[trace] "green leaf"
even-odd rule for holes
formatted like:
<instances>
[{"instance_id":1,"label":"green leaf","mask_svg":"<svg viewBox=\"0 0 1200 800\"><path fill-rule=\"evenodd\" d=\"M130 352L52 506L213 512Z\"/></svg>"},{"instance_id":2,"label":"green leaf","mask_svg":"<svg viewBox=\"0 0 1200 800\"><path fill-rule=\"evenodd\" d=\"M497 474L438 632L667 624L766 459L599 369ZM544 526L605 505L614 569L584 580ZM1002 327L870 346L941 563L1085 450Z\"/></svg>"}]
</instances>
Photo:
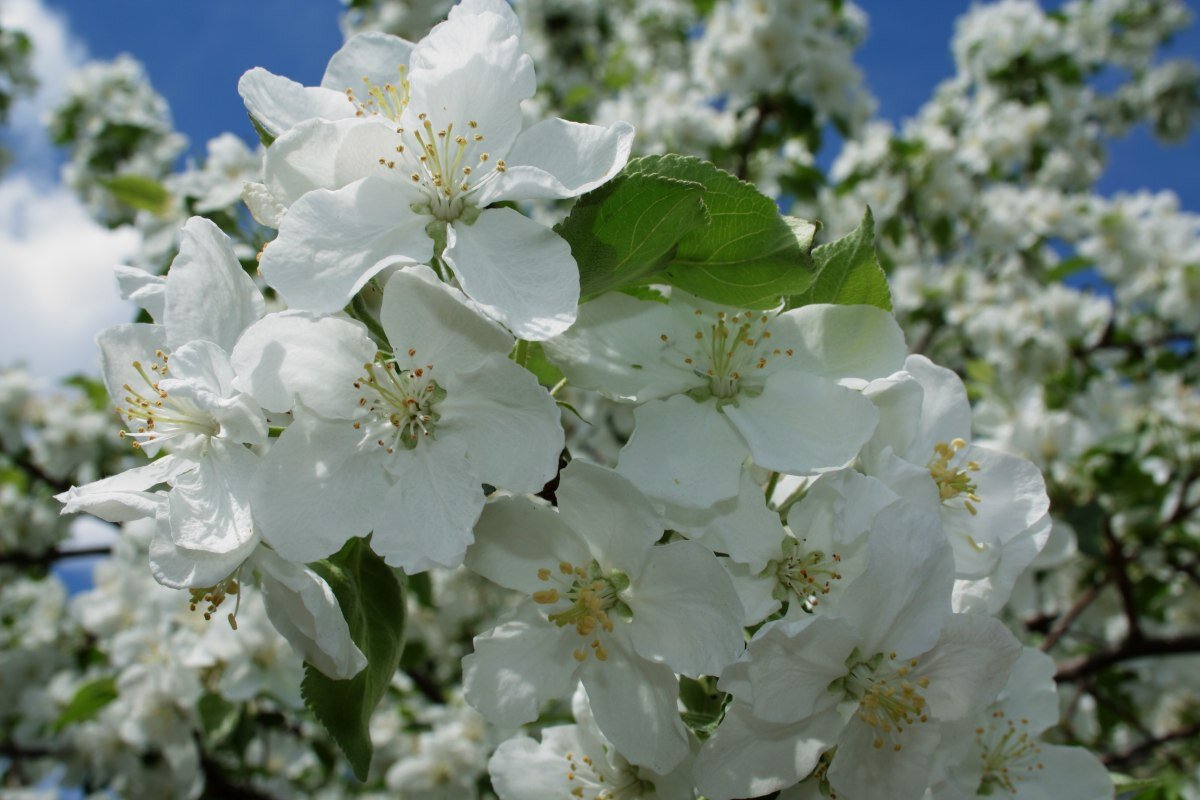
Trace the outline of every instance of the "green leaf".
<instances>
[{"instance_id":1,"label":"green leaf","mask_svg":"<svg viewBox=\"0 0 1200 800\"><path fill-rule=\"evenodd\" d=\"M219 743L229 737L236 727L239 715L237 706L214 692L206 692L200 699L197 705L197 710L204 730L214 744Z\"/></svg>"},{"instance_id":2,"label":"green leaf","mask_svg":"<svg viewBox=\"0 0 1200 800\"><path fill-rule=\"evenodd\" d=\"M403 649L405 617L404 588L396 572L371 550L365 539L351 539L336 555L308 565L329 583L340 605L355 643L368 659L368 665L350 680L333 680L306 662L301 692L306 704L340 747L360 780L366 780L373 750L369 734L369 722L372 713L387 690L399 664Z\"/></svg>"},{"instance_id":3,"label":"green leaf","mask_svg":"<svg viewBox=\"0 0 1200 800\"><path fill-rule=\"evenodd\" d=\"M162 215L167 211L171 197L166 188L153 179L136 175L119 175L114 177L98 179L98 183L109 191L121 202L133 208L150 212L156 215Z\"/></svg>"},{"instance_id":4,"label":"green leaf","mask_svg":"<svg viewBox=\"0 0 1200 800\"><path fill-rule=\"evenodd\" d=\"M1093 260L1082 256L1076 255L1062 261L1043 275L1042 282L1048 284L1060 281L1085 269L1093 264Z\"/></svg>"},{"instance_id":5,"label":"green leaf","mask_svg":"<svg viewBox=\"0 0 1200 800\"><path fill-rule=\"evenodd\" d=\"M255 132L263 146L269 148L273 143L276 137L269 132L252 114L248 114L250 121Z\"/></svg>"},{"instance_id":6,"label":"green leaf","mask_svg":"<svg viewBox=\"0 0 1200 800\"><path fill-rule=\"evenodd\" d=\"M877 259L874 243L874 219L868 207L860 225L846 236L818 247L811 253L819 273L810 288L790 300L789 307L796 307L814 303L855 304L872 305L891 312L892 306L887 279Z\"/></svg>"},{"instance_id":7,"label":"green leaf","mask_svg":"<svg viewBox=\"0 0 1200 800\"><path fill-rule=\"evenodd\" d=\"M102 709L118 697L115 676L105 676L82 685L77 691L71 701L51 727L54 732L60 731L64 726L94 718Z\"/></svg>"},{"instance_id":8,"label":"green leaf","mask_svg":"<svg viewBox=\"0 0 1200 800\"><path fill-rule=\"evenodd\" d=\"M747 183L707 162L694 157L670 155L646 157L629 162L625 172L650 174L703 185L703 201L709 215L709 225L691 229L680 239L665 274L668 283L710 301L747 308L768 308L777 305L781 297L805 290L815 277L809 252L816 228L809 223L790 222L781 216L774 201Z\"/></svg>"},{"instance_id":9,"label":"green leaf","mask_svg":"<svg viewBox=\"0 0 1200 800\"><path fill-rule=\"evenodd\" d=\"M621 173L618 177L580 198L567 218L554 228L570 245L580 272L581 302L606 292L652 279L665 268L678 242L689 231L708 222L701 197L705 188L699 183L654 175Z\"/></svg>"},{"instance_id":10,"label":"green leaf","mask_svg":"<svg viewBox=\"0 0 1200 800\"><path fill-rule=\"evenodd\" d=\"M698 680L680 676L680 697L685 709L682 715L683 721L699 738L705 739L713 733L723 718L726 706L731 701L731 696L717 689L715 678L702 677Z\"/></svg>"}]
</instances>

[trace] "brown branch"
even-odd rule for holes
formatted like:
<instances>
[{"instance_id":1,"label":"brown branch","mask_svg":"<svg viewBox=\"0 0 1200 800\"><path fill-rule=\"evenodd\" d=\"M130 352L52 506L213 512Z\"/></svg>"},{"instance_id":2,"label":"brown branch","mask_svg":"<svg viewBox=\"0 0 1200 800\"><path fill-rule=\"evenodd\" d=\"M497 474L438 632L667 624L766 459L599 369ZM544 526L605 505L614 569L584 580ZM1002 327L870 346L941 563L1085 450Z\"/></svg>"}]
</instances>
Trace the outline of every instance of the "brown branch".
<instances>
[{"instance_id":1,"label":"brown branch","mask_svg":"<svg viewBox=\"0 0 1200 800\"><path fill-rule=\"evenodd\" d=\"M0 565L5 565L25 568L41 566L48 566L58 561L73 558L93 556L106 556L111 554L111 546L105 545L85 548L71 549L53 549L38 555L19 553L0 554Z\"/></svg>"},{"instance_id":2,"label":"brown branch","mask_svg":"<svg viewBox=\"0 0 1200 800\"><path fill-rule=\"evenodd\" d=\"M1174 637L1154 638L1128 638L1114 649L1082 657L1065 662L1059 666L1056 677L1059 682L1077 680L1119 663L1147 656L1191 654L1200 653L1200 634L1189 634Z\"/></svg>"},{"instance_id":3,"label":"brown branch","mask_svg":"<svg viewBox=\"0 0 1200 800\"><path fill-rule=\"evenodd\" d=\"M1196 723L1189 726L1158 736L1147 739L1135 746L1123 752L1106 754L1101 757L1102 762L1111 769L1123 768L1137 763L1152 755L1159 747L1173 742L1196 738L1200 741L1200 723Z\"/></svg>"},{"instance_id":4,"label":"brown branch","mask_svg":"<svg viewBox=\"0 0 1200 800\"><path fill-rule=\"evenodd\" d=\"M1134 587L1129 574L1130 559L1126 555L1123 547L1116 537L1106 519L1103 528L1103 534L1105 542L1105 554L1111 569L1111 575L1117 588L1128 627L1128 640L1141 640L1144 635L1141 629Z\"/></svg>"},{"instance_id":5,"label":"brown branch","mask_svg":"<svg viewBox=\"0 0 1200 800\"><path fill-rule=\"evenodd\" d=\"M1087 607L1094 601L1101 591L1108 583L1109 577L1105 575L1105 578L1089 587L1057 621L1047 634L1041 645L1041 651L1047 652L1054 647L1071 626Z\"/></svg>"}]
</instances>

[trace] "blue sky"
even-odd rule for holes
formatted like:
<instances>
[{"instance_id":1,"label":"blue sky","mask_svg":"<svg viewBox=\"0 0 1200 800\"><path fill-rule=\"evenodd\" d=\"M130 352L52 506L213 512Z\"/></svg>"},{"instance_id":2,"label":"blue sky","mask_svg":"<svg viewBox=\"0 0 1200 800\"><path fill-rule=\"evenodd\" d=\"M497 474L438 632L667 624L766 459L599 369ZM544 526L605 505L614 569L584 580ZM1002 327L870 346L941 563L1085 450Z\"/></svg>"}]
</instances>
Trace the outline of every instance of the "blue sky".
<instances>
[{"instance_id":1,"label":"blue sky","mask_svg":"<svg viewBox=\"0 0 1200 800\"><path fill-rule=\"evenodd\" d=\"M168 4L142 0L47 0L47 5L64 13L93 58L109 58L126 51L143 61L156 88L170 101L177 127L191 138L192 153L201 154L206 140L226 130L251 138L236 86L237 78L248 68L258 65L309 84L318 82L328 57L342 42L336 22L342 5L336 0L174 0ZM916 111L936 84L954 72L949 47L956 17L970 6L961 0L924 0L918 4L891 0L857 0L870 16L870 34L858 57L885 118L900 120ZM1200 136L1194 135L1184 144L1163 148L1144 129L1114 145L1112 164L1099 189L1104 193L1142 188L1177 190L1185 207L1200 211L1200 180L1194 179L1200 162ZM1170 47L1170 54L1200 58L1200 30L1194 25ZM1180 179L1191 172L1192 181Z\"/></svg>"}]
</instances>

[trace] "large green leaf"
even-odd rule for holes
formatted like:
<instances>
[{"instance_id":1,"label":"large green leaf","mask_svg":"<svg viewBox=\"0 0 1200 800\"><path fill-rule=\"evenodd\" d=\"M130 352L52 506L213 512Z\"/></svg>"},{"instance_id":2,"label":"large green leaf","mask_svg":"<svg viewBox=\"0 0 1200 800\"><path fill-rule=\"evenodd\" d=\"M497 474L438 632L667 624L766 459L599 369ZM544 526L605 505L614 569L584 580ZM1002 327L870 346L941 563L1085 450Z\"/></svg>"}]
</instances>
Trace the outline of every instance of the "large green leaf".
<instances>
[{"instance_id":1,"label":"large green leaf","mask_svg":"<svg viewBox=\"0 0 1200 800\"><path fill-rule=\"evenodd\" d=\"M668 155L646 157L630 162L625 171L631 174L651 174L701 184L704 188L703 201L708 213L709 225L692 229L682 236L664 274L668 283L703 298L728 305L765 308L777 305L781 297L805 290L815 277L809 252L816 229L811 223L791 222L781 216L774 201L737 177L695 157Z\"/></svg>"},{"instance_id":2,"label":"large green leaf","mask_svg":"<svg viewBox=\"0 0 1200 800\"><path fill-rule=\"evenodd\" d=\"M99 183L123 203L135 209L148 211L157 215L165 214L170 203L170 194L164 186L153 179L136 175L119 175L111 178L99 179Z\"/></svg>"},{"instance_id":3,"label":"large green leaf","mask_svg":"<svg viewBox=\"0 0 1200 800\"><path fill-rule=\"evenodd\" d=\"M580 198L569 215L555 229L570 245L580 272L581 300L585 301L602 293L653 279L664 269L680 239L689 231L708 222L702 196L705 187L698 183L649 174L623 174Z\"/></svg>"},{"instance_id":4,"label":"large green leaf","mask_svg":"<svg viewBox=\"0 0 1200 800\"><path fill-rule=\"evenodd\" d=\"M860 225L844 237L816 248L812 254L818 273L811 287L790 299L789 306L794 307L815 303L852 304L872 305L890 311L892 306L886 275L878 263L874 243L874 219L868 207Z\"/></svg>"},{"instance_id":5,"label":"large green leaf","mask_svg":"<svg viewBox=\"0 0 1200 800\"><path fill-rule=\"evenodd\" d=\"M76 692L71 701L51 726L53 731L58 731L70 724L92 719L106 706L118 697L115 678L111 676L105 676L83 684Z\"/></svg>"},{"instance_id":6,"label":"large green leaf","mask_svg":"<svg viewBox=\"0 0 1200 800\"><path fill-rule=\"evenodd\" d=\"M301 691L306 704L340 747L360 780L366 779L372 755L369 725L371 714L387 690L399 664L403 649L405 617L404 588L395 571L373 552L364 539L351 539L335 556L308 565L329 583L340 605L355 643L367 658L368 664L358 675L348 680L333 680L306 662Z\"/></svg>"}]
</instances>

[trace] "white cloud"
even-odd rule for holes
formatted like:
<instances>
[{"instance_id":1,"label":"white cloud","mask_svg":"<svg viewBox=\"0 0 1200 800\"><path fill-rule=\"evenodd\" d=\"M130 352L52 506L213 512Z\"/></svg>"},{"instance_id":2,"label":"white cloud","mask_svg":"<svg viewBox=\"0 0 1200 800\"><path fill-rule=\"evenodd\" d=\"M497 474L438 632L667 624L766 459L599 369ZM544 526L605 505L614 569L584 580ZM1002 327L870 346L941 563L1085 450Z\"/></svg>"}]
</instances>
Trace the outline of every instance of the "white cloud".
<instances>
[{"instance_id":1,"label":"white cloud","mask_svg":"<svg viewBox=\"0 0 1200 800\"><path fill-rule=\"evenodd\" d=\"M39 377L52 380L77 372L96 373L99 361L93 338L102 327L131 320L134 310L119 297L111 267L130 259L140 244L140 235L132 229L111 231L96 224L70 191L57 183L55 152L44 129L44 116L63 98L71 73L86 61L86 48L71 34L66 17L47 8L40 0L0 0L0 21L5 27L26 32L34 44L33 69L39 81L38 92L14 105L10 116L13 165L0 187L0 343L0 367L22 361Z\"/></svg>"},{"instance_id":2,"label":"white cloud","mask_svg":"<svg viewBox=\"0 0 1200 800\"><path fill-rule=\"evenodd\" d=\"M33 45L32 67L38 82L38 89L34 96L22 99L13 105L9 119L9 127L14 139L13 148L16 152L15 169L40 173L43 177L50 178L55 167L54 150L48 139L44 127L46 114L64 98L70 74L88 60L86 49L80 40L72 36L65 16L46 7L41 0L3 0L0 4L0 22L6 28L22 31L31 38Z\"/></svg>"},{"instance_id":3,"label":"white cloud","mask_svg":"<svg viewBox=\"0 0 1200 800\"><path fill-rule=\"evenodd\" d=\"M119 297L111 266L128 261L139 245L140 234L128 228L111 231L96 224L72 194L61 186L44 187L24 176L16 175L0 184L0 319L4 333L0 338L0 366L23 360L34 374L50 380L80 371L96 374L99 359L93 338L102 327L132 320L135 309Z\"/></svg>"}]
</instances>

